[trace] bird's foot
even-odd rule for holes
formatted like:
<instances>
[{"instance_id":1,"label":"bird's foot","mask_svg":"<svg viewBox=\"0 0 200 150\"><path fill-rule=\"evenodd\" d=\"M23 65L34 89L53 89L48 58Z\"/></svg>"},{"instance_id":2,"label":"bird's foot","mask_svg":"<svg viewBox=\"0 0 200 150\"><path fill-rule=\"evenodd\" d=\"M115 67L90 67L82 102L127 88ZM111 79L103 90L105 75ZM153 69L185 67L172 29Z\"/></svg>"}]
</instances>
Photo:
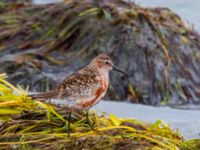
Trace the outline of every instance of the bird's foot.
<instances>
[{"instance_id":1,"label":"bird's foot","mask_svg":"<svg viewBox=\"0 0 200 150\"><path fill-rule=\"evenodd\" d=\"M86 118L85 123L88 124L88 125L92 131L94 131L98 133L99 133L101 132L97 129L95 129L94 124L92 124L91 120L90 122L89 112L86 112Z\"/></svg>"},{"instance_id":2,"label":"bird's foot","mask_svg":"<svg viewBox=\"0 0 200 150\"><path fill-rule=\"evenodd\" d=\"M85 123L89 125L87 126L89 126L91 130L95 131L94 125L91 123L89 115L89 112L87 110L86 114L86 118Z\"/></svg>"},{"instance_id":3,"label":"bird's foot","mask_svg":"<svg viewBox=\"0 0 200 150\"><path fill-rule=\"evenodd\" d=\"M68 115L68 138L70 138L70 134L71 130L70 128L71 120L71 112L69 112Z\"/></svg>"}]
</instances>

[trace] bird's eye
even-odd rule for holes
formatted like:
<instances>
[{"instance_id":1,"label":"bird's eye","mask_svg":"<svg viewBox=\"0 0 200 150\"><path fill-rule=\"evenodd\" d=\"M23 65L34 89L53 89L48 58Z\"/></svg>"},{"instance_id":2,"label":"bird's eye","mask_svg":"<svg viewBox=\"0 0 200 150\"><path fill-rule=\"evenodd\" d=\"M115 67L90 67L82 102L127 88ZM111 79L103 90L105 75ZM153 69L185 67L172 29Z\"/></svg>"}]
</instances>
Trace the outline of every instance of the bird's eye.
<instances>
[{"instance_id":1,"label":"bird's eye","mask_svg":"<svg viewBox=\"0 0 200 150\"><path fill-rule=\"evenodd\" d=\"M104 63L109 64L109 62L107 61Z\"/></svg>"}]
</instances>

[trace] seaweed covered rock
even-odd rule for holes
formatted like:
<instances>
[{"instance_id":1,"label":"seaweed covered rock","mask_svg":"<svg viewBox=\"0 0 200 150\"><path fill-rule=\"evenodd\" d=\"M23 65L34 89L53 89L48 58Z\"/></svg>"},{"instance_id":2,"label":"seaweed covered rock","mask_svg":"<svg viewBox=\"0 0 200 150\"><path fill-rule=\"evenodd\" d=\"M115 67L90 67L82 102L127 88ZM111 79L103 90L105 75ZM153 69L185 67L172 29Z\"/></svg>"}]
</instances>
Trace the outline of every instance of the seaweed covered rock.
<instances>
[{"instance_id":1,"label":"seaweed covered rock","mask_svg":"<svg viewBox=\"0 0 200 150\"><path fill-rule=\"evenodd\" d=\"M111 73L111 82L106 99L113 99L118 100L127 99L132 102L137 102L154 105L162 103L180 104L193 103L200 103L200 39L200 35L185 25L179 17L168 9L164 8L154 8L156 9L143 8L137 5L119 0L103 0L99 1L91 0L74 0L61 3L44 5L18 4L13 5L4 3L0 5L0 20L1 24L0 29L0 61L1 65L0 72L5 72L9 74L9 80L13 83L25 86L29 85L32 91L43 91L51 89L58 82L64 78L66 74L69 74L85 65L94 57L99 53L104 52L109 53L116 65L125 70L132 76L128 80L116 73Z\"/></svg>"}]
</instances>

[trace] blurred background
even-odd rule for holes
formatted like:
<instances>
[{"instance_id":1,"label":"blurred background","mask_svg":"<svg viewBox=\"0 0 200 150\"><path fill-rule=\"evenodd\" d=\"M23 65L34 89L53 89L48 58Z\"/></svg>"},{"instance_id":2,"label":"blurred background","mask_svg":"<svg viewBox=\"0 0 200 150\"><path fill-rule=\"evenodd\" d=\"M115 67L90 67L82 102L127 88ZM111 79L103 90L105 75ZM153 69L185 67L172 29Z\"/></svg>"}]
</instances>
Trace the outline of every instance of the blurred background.
<instances>
[{"instance_id":1,"label":"blurred background","mask_svg":"<svg viewBox=\"0 0 200 150\"><path fill-rule=\"evenodd\" d=\"M191 25L195 25L195 27L198 31L200 30L199 25L200 20L198 14L199 6L199 2L196 0L189 0L191 1L185 0L174 0L174 1L169 3L169 1L165 0L147 0L149 1L143 0L125 0L123 1L131 2L135 2L135 3L145 7L165 7L169 8L173 11L175 12L182 17L185 21ZM53 3L62 2L62 0L17 0L20 2L20 1L31 2L34 4L48 4ZM13 2L18 1L16 0L9 0L6 2Z\"/></svg>"},{"instance_id":2,"label":"blurred background","mask_svg":"<svg viewBox=\"0 0 200 150\"><path fill-rule=\"evenodd\" d=\"M150 8L159 7L165 7L169 8L173 11L177 13L184 21L186 23L190 26L193 26L196 30L200 31L200 18L198 13L199 9L199 1L195 0L189 0L191 1L185 0L175 0L172 2L167 1L169 0L125 0L128 2L135 2L135 3L145 7L152 7ZM32 2L35 4L44 4L51 3L60 2L63 0L33 0Z\"/></svg>"}]
</instances>

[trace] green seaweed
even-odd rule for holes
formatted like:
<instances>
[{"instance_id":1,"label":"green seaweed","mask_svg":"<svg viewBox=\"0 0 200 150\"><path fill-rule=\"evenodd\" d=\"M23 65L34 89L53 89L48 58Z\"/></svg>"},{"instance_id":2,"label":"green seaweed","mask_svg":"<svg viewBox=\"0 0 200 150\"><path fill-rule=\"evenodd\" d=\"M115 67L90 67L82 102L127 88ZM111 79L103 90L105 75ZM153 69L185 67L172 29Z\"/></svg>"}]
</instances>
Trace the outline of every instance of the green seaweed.
<instances>
[{"instance_id":1,"label":"green seaweed","mask_svg":"<svg viewBox=\"0 0 200 150\"><path fill-rule=\"evenodd\" d=\"M199 139L194 140L185 141L178 131L172 131L164 121L159 120L152 124L142 122L132 118L119 118L112 114L109 115L104 113L100 114L94 111L90 113L90 118L96 130L91 130L86 121L85 112L73 111L71 130L70 138L68 135L68 130L67 125L68 121L66 116L69 109L65 108L57 108L48 104L33 100L27 96L28 89L24 90L19 86L16 87L9 83L5 78L5 74L0 74L0 123L1 121L0 130L0 149L11 149L15 146L15 149L69 149L84 149L82 148L91 149L124 149L128 148L133 149L164 149L169 150L186 149L197 149L199 146Z\"/></svg>"}]
</instances>

